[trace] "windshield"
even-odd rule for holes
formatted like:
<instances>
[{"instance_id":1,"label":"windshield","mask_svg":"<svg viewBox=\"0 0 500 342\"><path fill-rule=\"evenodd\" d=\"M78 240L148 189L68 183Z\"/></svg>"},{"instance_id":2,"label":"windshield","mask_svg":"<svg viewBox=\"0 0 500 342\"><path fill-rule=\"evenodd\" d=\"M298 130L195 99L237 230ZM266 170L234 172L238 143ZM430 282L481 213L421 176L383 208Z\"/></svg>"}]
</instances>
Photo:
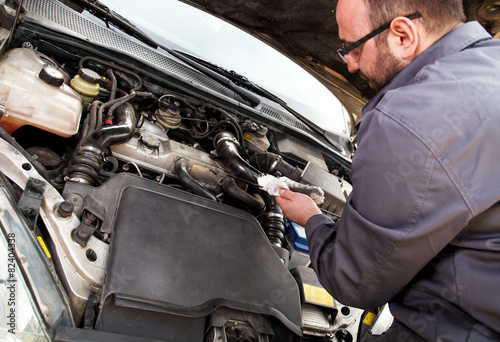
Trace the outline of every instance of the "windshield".
<instances>
[{"instance_id":1,"label":"windshield","mask_svg":"<svg viewBox=\"0 0 500 342\"><path fill-rule=\"evenodd\" d=\"M175 0L152 0L142 1L104 0L102 2L137 26L160 44L189 53L222 67L227 70L232 70L246 77L251 81L268 90L287 102L290 107L328 131L347 137L349 130L343 107L336 97L312 76L295 63L266 44L243 31L209 14Z\"/></svg>"}]
</instances>

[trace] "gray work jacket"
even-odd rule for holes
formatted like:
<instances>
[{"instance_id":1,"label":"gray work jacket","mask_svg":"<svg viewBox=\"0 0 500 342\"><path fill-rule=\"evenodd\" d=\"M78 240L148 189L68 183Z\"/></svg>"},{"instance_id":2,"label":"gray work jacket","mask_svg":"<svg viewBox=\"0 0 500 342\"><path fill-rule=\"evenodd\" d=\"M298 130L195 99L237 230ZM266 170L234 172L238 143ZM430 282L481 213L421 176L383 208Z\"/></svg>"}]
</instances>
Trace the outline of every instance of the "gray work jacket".
<instances>
[{"instance_id":1,"label":"gray work jacket","mask_svg":"<svg viewBox=\"0 0 500 342\"><path fill-rule=\"evenodd\" d=\"M406 67L365 106L359 133L358 149L353 159L352 169L353 189L338 225L322 214L312 217L305 227L310 247L312 265L325 288L341 303L361 308L373 308L388 302L394 317L426 339L432 341L461 341L500 340L500 41L492 39L477 22L470 22L457 28L426 50Z\"/></svg>"}]
</instances>

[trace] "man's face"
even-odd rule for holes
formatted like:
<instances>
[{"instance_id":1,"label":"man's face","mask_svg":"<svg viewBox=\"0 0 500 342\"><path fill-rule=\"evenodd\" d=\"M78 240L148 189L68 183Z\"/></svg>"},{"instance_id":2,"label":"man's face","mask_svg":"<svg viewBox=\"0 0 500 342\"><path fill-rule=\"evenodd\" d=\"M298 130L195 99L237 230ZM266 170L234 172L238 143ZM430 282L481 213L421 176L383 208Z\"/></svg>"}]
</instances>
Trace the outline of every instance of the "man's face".
<instances>
[{"instance_id":1,"label":"man's face","mask_svg":"<svg viewBox=\"0 0 500 342\"><path fill-rule=\"evenodd\" d=\"M361 77L369 82L370 87L376 90L380 90L394 78L404 67L403 62L397 59L391 51L384 34L384 36L371 39L355 49L348 54L348 68L351 73L359 72ZM348 46L372 31L369 22L368 8L364 0L339 0L336 14L339 27L339 37Z\"/></svg>"},{"instance_id":2,"label":"man's face","mask_svg":"<svg viewBox=\"0 0 500 342\"><path fill-rule=\"evenodd\" d=\"M379 90L392 81L396 76L404 67L403 61L399 60L392 52L386 39L381 37L381 41L376 41L377 52L375 56L377 69L371 74L366 75L360 70L361 76L369 81L369 86L376 90Z\"/></svg>"}]
</instances>

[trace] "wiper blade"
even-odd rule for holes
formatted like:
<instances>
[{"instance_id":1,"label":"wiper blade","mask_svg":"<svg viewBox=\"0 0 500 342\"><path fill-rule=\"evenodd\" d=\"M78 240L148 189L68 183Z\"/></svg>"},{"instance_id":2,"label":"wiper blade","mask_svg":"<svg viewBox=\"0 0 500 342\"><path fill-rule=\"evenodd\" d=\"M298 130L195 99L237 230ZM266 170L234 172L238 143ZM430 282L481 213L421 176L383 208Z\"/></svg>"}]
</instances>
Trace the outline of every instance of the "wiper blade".
<instances>
[{"instance_id":1,"label":"wiper blade","mask_svg":"<svg viewBox=\"0 0 500 342\"><path fill-rule=\"evenodd\" d=\"M145 43L150 46L156 49L158 46L158 44L146 34L140 30L134 25L124 18L117 13L113 11L107 6L101 3L97 0L73 0L71 1L81 6L87 10L91 14L105 22L109 28L109 24L111 24L129 35L134 37Z\"/></svg>"},{"instance_id":2,"label":"wiper blade","mask_svg":"<svg viewBox=\"0 0 500 342\"><path fill-rule=\"evenodd\" d=\"M250 90L260 96L265 97L274 101L280 104L286 105L286 102L270 92L263 88L252 82L246 77L237 73L233 70L229 71L219 66L212 63L179 50L173 50L176 52L219 74L224 76L229 79L235 84L240 87Z\"/></svg>"},{"instance_id":3,"label":"wiper blade","mask_svg":"<svg viewBox=\"0 0 500 342\"><path fill-rule=\"evenodd\" d=\"M340 150L327 136L325 130L294 110L283 100L274 94L252 82L246 77L237 73L233 70L229 71L212 63L178 50L172 50L176 53L186 57L213 71L226 77L239 86L250 90L261 96L269 99L279 104L290 113L317 134L321 136L326 142L340 152Z\"/></svg>"},{"instance_id":4,"label":"wiper blade","mask_svg":"<svg viewBox=\"0 0 500 342\"><path fill-rule=\"evenodd\" d=\"M216 72L228 78L234 83L239 86L250 90L259 95L267 98L282 105L287 105L286 101L283 100L274 94L254 83L250 81L247 77L243 76L232 70L229 71L217 65L202 59L181 51L175 50L177 52Z\"/></svg>"},{"instance_id":5,"label":"wiper blade","mask_svg":"<svg viewBox=\"0 0 500 342\"><path fill-rule=\"evenodd\" d=\"M252 107L256 107L260 103L260 99L245 89L238 86L233 82L229 79L221 75L205 65L199 62L190 55L185 53L182 53L178 51L164 46L159 46L170 54L175 57L214 80L226 86L242 98L244 102Z\"/></svg>"}]
</instances>

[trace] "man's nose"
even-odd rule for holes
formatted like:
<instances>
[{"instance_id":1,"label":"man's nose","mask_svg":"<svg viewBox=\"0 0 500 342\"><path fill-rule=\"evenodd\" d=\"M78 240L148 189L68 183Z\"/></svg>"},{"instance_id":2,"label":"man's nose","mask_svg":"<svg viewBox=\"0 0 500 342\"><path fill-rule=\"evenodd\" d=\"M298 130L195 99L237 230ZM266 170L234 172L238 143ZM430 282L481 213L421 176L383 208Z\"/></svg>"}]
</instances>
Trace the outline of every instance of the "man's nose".
<instances>
[{"instance_id":1,"label":"man's nose","mask_svg":"<svg viewBox=\"0 0 500 342\"><path fill-rule=\"evenodd\" d=\"M348 63L347 64L349 72L354 73L355 73L359 70L358 59L354 54L351 54L348 59Z\"/></svg>"}]
</instances>

